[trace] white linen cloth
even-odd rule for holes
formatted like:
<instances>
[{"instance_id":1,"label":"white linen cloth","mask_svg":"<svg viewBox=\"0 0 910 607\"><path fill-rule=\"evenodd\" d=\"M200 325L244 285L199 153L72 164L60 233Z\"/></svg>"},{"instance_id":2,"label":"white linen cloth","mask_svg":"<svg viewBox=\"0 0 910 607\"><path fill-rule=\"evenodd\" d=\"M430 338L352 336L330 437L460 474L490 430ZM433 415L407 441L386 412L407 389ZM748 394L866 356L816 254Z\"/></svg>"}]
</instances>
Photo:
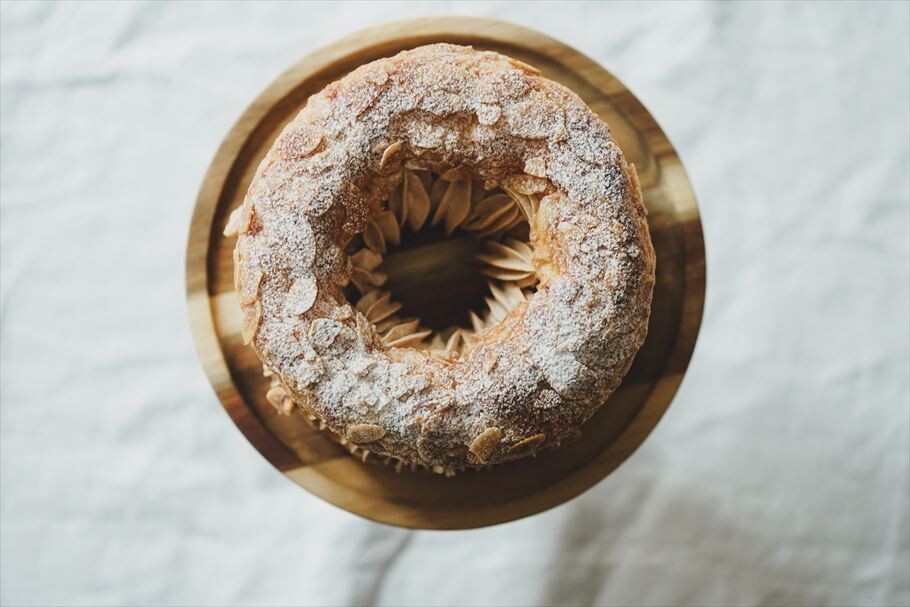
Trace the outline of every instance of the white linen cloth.
<instances>
[{"instance_id":1,"label":"white linen cloth","mask_svg":"<svg viewBox=\"0 0 910 607\"><path fill-rule=\"evenodd\" d=\"M0 602L4 605L413 605L907 605L910 601L910 146L910 10L907 3L581 4L144 4L2 3L0 40L0 183L0 356ZM373 524L325 504L281 476L257 454L224 414L197 361L185 314L184 251L191 210L202 176L227 130L259 91L301 56L344 35L381 21L428 14L478 14L515 21L546 32L586 53L617 75L648 106L676 145L699 195L708 252L708 290L704 324L690 370L674 404L645 445L611 477L567 505L518 522L467 532L415 532Z\"/></svg>"}]
</instances>

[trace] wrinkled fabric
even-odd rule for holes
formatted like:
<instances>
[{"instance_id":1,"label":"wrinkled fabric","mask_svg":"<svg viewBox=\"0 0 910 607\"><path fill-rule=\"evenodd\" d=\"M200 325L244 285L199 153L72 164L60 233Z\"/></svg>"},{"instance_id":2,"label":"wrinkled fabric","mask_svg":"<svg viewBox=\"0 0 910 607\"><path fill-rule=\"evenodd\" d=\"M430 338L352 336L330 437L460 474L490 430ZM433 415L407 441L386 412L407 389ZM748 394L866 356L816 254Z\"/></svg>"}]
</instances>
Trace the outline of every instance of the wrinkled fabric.
<instances>
[{"instance_id":1,"label":"wrinkled fabric","mask_svg":"<svg viewBox=\"0 0 910 607\"><path fill-rule=\"evenodd\" d=\"M438 4L153 4L3 3L0 7L0 533L0 602L4 605L779 605L907 605L910 601L910 341L910 5L904 3ZM299 57L363 26L422 14L472 14L508 19L543 31L585 52L618 76L650 109L679 150L698 195L707 245L708 289L703 327L689 372L673 405L649 440L617 472L571 503L525 520L468 532L416 532L373 524L325 504L284 478L250 446L221 409L196 358L185 315L184 249L195 192L223 136L254 96Z\"/></svg>"}]
</instances>

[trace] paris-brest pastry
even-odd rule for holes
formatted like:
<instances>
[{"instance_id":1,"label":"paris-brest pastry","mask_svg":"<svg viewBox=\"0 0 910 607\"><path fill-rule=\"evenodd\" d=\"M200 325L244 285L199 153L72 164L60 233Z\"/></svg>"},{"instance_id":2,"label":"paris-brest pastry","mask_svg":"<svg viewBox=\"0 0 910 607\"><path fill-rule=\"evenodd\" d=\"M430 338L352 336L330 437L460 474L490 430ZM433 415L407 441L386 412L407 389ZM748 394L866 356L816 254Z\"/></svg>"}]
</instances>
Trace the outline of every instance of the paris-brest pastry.
<instances>
[{"instance_id":1,"label":"paris-brest pastry","mask_svg":"<svg viewBox=\"0 0 910 607\"><path fill-rule=\"evenodd\" d=\"M537 69L500 54L437 43L362 66L310 98L304 109L285 127L258 168L243 204L233 212L224 233L238 237L234 253L235 283L243 318L242 339L254 348L273 382L267 398L281 411L298 411L362 457L372 454L391 463L446 473L509 461L558 445L604 404L621 381L646 335L656 265L636 174L610 136L609 128L572 91L541 76ZM432 329L403 314L394 292L386 291L383 258L401 244L403 236L431 229L446 235L469 235L485 241L476 263L490 282L485 310L467 311L447 329Z\"/></svg>"}]
</instances>

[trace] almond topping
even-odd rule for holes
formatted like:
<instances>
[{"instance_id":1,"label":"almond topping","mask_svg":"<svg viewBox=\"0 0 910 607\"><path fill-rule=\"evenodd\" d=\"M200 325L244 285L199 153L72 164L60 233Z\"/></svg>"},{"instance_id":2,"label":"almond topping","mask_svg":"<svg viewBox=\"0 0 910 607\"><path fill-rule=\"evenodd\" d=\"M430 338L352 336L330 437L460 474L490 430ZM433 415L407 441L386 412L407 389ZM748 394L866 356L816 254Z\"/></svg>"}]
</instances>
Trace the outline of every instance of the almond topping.
<instances>
[{"instance_id":1,"label":"almond topping","mask_svg":"<svg viewBox=\"0 0 910 607\"><path fill-rule=\"evenodd\" d=\"M374 442L383 438L386 434L386 429L381 426L373 424L356 424L349 427L347 433L347 439L354 443L362 444Z\"/></svg>"},{"instance_id":2,"label":"almond topping","mask_svg":"<svg viewBox=\"0 0 910 607\"><path fill-rule=\"evenodd\" d=\"M486 429L473 439L469 447L469 451L476 457L479 462L486 463L501 441L502 434L499 428L495 427L491 427Z\"/></svg>"}]
</instances>

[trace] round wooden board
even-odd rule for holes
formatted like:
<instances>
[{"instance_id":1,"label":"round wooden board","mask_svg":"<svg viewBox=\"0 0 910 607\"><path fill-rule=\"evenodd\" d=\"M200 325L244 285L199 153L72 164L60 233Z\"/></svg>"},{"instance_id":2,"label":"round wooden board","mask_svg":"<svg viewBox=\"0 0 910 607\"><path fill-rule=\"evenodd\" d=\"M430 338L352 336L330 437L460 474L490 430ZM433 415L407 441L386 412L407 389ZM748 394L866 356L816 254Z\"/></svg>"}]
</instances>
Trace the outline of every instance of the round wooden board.
<instances>
[{"instance_id":1,"label":"round wooden board","mask_svg":"<svg viewBox=\"0 0 910 607\"><path fill-rule=\"evenodd\" d=\"M694 347L702 315L705 284L704 247L696 199L676 152L647 110L616 78L582 54L536 31L498 21L455 17L419 19L382 25L358 33L311 54L283 74L256 99L226 136L203 182L194 213L187 250L187 285L190 322L202 363L225 409L250 442L285 475L322 499L368 519L409 528L466 529L509 521L546 510L578 495L608 475L640 445L667 409L682 379ZM581 439L537 457L447 478L427 472L395 471L383 465L362 463L297 416L278 416L265 399L267 383L256 355L240 341L240 313L232 285L232 241L221 236L229 211L241 203L256 167L283 126L303 107L308 97L358 66L399 51L434 42L450 42L501 52L539 68L545 76L569 87L608 123L617 141L638 172L649 213L649 223L657 257L657 279L648 337L623 383L606 405L582 427Z\"/></svg>"}]
</instances>

